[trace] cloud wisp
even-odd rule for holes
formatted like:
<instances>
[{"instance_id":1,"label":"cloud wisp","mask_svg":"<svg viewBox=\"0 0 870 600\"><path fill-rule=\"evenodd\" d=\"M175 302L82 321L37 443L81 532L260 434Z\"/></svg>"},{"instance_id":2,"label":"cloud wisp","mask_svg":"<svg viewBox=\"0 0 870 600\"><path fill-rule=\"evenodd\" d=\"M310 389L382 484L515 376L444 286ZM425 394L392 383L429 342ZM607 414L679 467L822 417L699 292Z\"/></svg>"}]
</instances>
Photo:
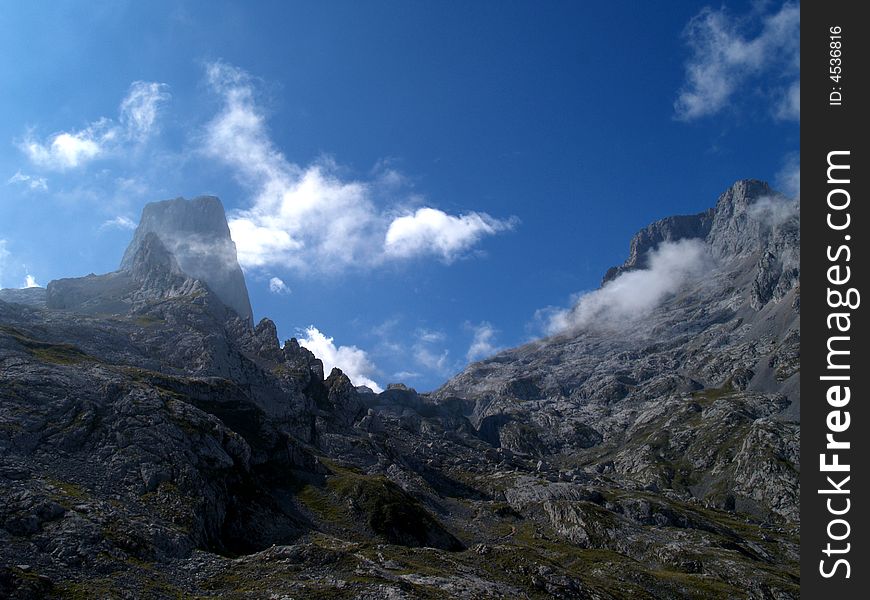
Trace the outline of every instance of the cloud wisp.
<instances>
[{"instance_id":1,"label":"cloud wisp","mask_svg":"<svg viewBox=\"0 0 870 600\"><path fill-rule=\"evenodd\" d=\"M229 223L244 268L290 267L302 273L323 272L373 268L388 261L430 255L449 263L467 252L483 238L513 228L516 220L502 220L477 212L454 216L428 206L413 211L386 205L378 196L379 186L394 185L402 181L391 170L388 175L370 180L349 179L341 174L339 166L329 159L322 159L304 167L293 163L276 147L270 135L264 114L257 101L254 81L245 71L221 62L207 65L206 78L211 88L223 101L222 109L205 128L204 153L231 167L240 181L252 190L250 207L231 213Z\"/></svg>"},{"instance_id":2,"label":"cloud wisp","mask_svg":"<svg viewBox=\"0 0 870 600\"><path fill-rule=\"evenodd\" d=\"M688 121L717 114L735 101L743 89L759 89L772 103L771 112L775 118L786 120L800 120L800 5L786 2L776 13L762 14L756 12L740 17L731 16L724 10L704 9L688 23L684 35L692 53L686 65L686 80L674 105L677 118Z\"/></svg>"},{"instance_id":3,"label":"cloud wisp","mask_svg":"<svg viewBox=\"0 0 870 600\"><path fill-rule=\"evenodd\" d=\"M127 230L131 231L136 229L137 225L132 219L124 216L118 216L105 221L100 226L100 230L114 229L121 230Z\"/></svg>"},{"instance_id":4,"label":"cloud wisp","mask_svg":"<svg viewBox=\"0 0 870 600\"><path fill-rule=\"evenodd\" d=\"M770 227L777 227L790 220L799 216L799 209L800 207L798 199L792 199L782 196L766 196L760 198L749 207L748 211L750 217Z\"/></svg>"},{"instance_id":5,"label":"cloud wisp","mask_svg":"<svg viewBox=\"0 0 870 600\"><path fill-rule=\"evenodd\" d=\"M437 349L421 341L417 341L413 347L413 357L416 363L429 371L439 375L449 374L451 371L450 353L448 349Z\"/></svg>"},{"instance_id":6,"label":"cloud wisp","mask_svg":"<svg viewBox=\"0 0 870 600\"><path fill-rule=\"evenodd\" d=\"M290 288L287 286L283 280L277 277L272 277L269 281L269 289L271 293L281 295L289 295L291 292Z\"/></svg>"},{"instance_id":7,"label":"cloud wisp","mask_svg":"<svg viewBox=\"0 0 870 600\"><path fill-rule=\"evenodd\" d=\"M751 218L769 227L776 228L793 219L799 218L800 204L800 168L799 155L794 154L787 157L782 168L776 176L776 185L783 193L759 198L748 208L748 213Z\"/></svg>"},{"instance_id":8,"label":"cloud wisp","mask_svg":"<svg viewBox=\"0 0 870 600\"><path fill-rule=\"evenodd\" d=\"M373 378L377 370L365 351L355 346L336 346L334 338L324 335L316 326L310 325L298 339L300 345L314 353L324 364L324 371L328 375L333 368L337 367L345 373L354 385L365 385L377 393L384 390Z\"/></svg>"},{"instance_id":9,"label":"cloud wisp","mask_svg":"<svg viewBox=\"0 0 870 600\"><path fill-rule=\"evenodd\" d=\"M472 341L466 354L466 359L470 362L491 356L502 349L495 341L498 331L488 322L484 321L477 325L473 326L469 325L473 332L473 336Z\"/></svg>"},{"instance_id":10,"label":"cloud wisp","mask_svg":"<svg viewBox=\"0 0 870 600\"><path fill-rule=\"evenodd\" d=\"M448 340L447 334L442 331L423 328L418 328L413 334L413 342L410 346L410 350L404 352L413 358L414 362L422 371L442 377L449 375L456 371L459 367L451 357L450 349L446 347Z\"/></svg>"},{"instance_id":11,"label":"cloud wisp","mask_svg":"<svg viewBox=\"0 0 870 600\"><path fill-rule=\"evenodd\" d=\"M118 123L103 116L82 129L55 133L40 141L35 138L32 131L27 134L19 146L32 163L39 168L55 171L65 171L82 167L98 158L118 151L122 144L133 142L142 143L156 131L159 106L170 98L166 84L137 81L132 83L119 108Z\"/></svg>"},{"instance_id":12,"label":"cloud wisp","mask_svg":"<svg viewBox=\"0 0 870 600\"><path fill-rule=\"evenodd\" d=\"M9 242L5 239L0 239L0 288L3 288L3 283L4 275L9 258L11 255L7 247Z\"/></svg>"},{"instance_id":13,"label":"cloud wisp","mask_svg":"<svg viewBox=\"0 0 870 600\"><path fill-rule=\"evenodd\" d=\"M384 246L387 256L405 258L427 254L439 256L446 262L451 262L466 252L483 237L512 229L516 223L516 219L498 220L484 213L474 212L454 217L440 210L426 207L419 209L412 214L395 218L390 224L386 233Z\"/></svg>"},{"instance_id":14,"label":"cloud wisp","mask_svg":"<svg viewBox=\"0 0 870 600\"><path fill-rule=\"evenodd\" d=\"M25 186L31 190L38 191L47 191L48 188L47 181L44 177L31 176L23 173L19 170L7 180L7 184L19 184Z\"/></svg>"},{"instance_id":15,"label":"cloud wisp","mask_svg":"<svg viewBox=\"0 0 870 600\"><path fill-rule=\"evenodd\" d=\"M709 268L711 259L704 243L698 239L686 239L674 242L664 242L649 254L649 268L625 272L598 289L580 296L571 308L561 309L552 307L538 311L536 319L543 322L545 334L550 335L587 328L594 329L620 329L647 315L671 295Z\"/></svg>"},{"instance_id":16,"label":"cloud wisp","mask_svg":"<svg viewBox=\"0 0 870 600\"><path fill-rule=\"evenodd\" d=\"M781 191L788 197L798 199L800 198L800 163L798 154L792 154L785 159L783 168L776 174L776 184Z\"/></svg>"},{"instance_id":17,"label":"cloud wisp","mask_svg":"<svg viewBox=\"0 0 870 600\"><path fill-rule=\"evenodd\" d=\"M26 265L19 265L20 269L16 268L9 269L12 257L12 255L8 248L9 242L7 239L0 239L0 289L4 289L4 278L8 276L10 278L15 277L15 272L20 274L23 270L25 277L23 283L16 285L14 283L12 287L22 289L36 287L41 287L33 275L28 272Z\"/></svg>"},{"instance_id":18,"label":"cloud wisp","mask_svg":"<svg viewBox=\"0 0 870 600\"><path fill-rule=\"evenodd\" d=\"M127 138L138 141L143 141L153 134L157 128L157 120L160 104L167 102L170 98L167 85L155 82L136 81L131 85L127 95L122 101L120 107L120 123Z\"/></svg>"}]
</instances>

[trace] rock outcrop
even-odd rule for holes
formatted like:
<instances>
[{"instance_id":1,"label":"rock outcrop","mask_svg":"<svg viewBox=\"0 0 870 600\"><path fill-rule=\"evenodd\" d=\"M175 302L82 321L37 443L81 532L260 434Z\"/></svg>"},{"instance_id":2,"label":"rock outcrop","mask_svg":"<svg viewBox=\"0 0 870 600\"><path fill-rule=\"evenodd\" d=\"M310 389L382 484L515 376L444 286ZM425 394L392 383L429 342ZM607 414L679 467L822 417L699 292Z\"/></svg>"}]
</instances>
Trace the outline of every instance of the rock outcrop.
<instances>
[{"instance_id":1,"label":"rock outcrop","mask_svg":"<svg viewBox=\"0 0 870 600\"><path fill-rule=\"evenodd\" d=\"M217 197L203 196L188 200L182 198L150 203L143 210L139 224L121 262L121 271L131 271L142 246L146 243L149 234L155 234L175 258L181 270L192 278L202 280L218 297L223 303L244 319L253 320L251 307L243 274L238 263L235 245L231 238L222 203Z\"/></svg>"},{"instance_id":2,"label":"rock outcrop","mask_svg":"<svg viewBox=\"0 0 870 600\"><path fill-rule=\"evenodd\" d=\"M150 303L175 297L200 298L210 296L209 304L216 310L226 307L251 327L253 319L246 286L220 200L214 197L200 197L189 201L182 198L148 204L143 210L142 220L124 254L119 270L107 274L55 280L49 283L44 294L46 307L100 315L121 315L141 309Z\"/></svg>"}]
</instances>

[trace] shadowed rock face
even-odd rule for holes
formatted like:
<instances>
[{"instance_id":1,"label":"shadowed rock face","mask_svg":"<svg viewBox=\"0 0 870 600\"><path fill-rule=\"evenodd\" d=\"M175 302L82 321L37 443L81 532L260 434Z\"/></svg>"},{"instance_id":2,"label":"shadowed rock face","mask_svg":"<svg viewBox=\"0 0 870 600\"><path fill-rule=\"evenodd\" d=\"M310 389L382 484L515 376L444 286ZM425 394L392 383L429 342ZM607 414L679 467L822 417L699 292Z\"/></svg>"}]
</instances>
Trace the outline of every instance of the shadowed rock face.
<instances>
[{"instance_id":1,"label":"shadowed rock face","mask_svg":"<svg viewBox=\"0 0 870 600\"><path fill-rule=\"evenodd\" d=\"M149 233L155 233L165 246L174 256L181 270L192 278L201 280L214 292L223 303L244 319L254 320L243 273L238 263L235 244L232 240L221 201L217 197L203 196L188 200L181 198L151 203L145 206L138 226L121 262L121 271L129 271L133 268L137 254Z\"/></svg>"}]
</instances>

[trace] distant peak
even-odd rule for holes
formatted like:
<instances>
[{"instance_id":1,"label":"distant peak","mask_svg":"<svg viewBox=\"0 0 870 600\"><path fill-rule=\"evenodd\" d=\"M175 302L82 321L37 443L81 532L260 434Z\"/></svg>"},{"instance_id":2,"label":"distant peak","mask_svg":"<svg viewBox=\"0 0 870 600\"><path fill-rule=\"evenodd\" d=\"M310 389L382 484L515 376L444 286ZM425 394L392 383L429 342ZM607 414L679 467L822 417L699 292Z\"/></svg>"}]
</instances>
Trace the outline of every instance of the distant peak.
<instances>
[{"instance_id":1,"label":"distant peak","mask_svg":"<svg viewBox=\"0 0 870 600\"><path fill-rule=\"evenodd\" d=\"M710 245L717 256L736 255L755 250L759 247L765 234L757 219L753 219L751 215L754 211L751 207L764 199L785 200L784 196L775 191L767 182L756 179L741 179L736 181L720 195L715 207L694 215L669 216L656 221L636 233L630 243L629 257L622 265L610 268L603 277L602 285L614 279L624 272L646 267L649 253L662 243L694 238L705 240Z\"/></svg>"},{"instance_id":2,"label":"distant peak","mask_svg":"<svg viewBox=\"0 0 870 600\"><path fill-rule=\"evenodd\" d=\"M755 179L742 179L737 181L731 186L720 196L716 207L716 211L727 210L728 205L736 209L745 208L762 198L774 195L778 195L767 182Z\"/></svg>"},{"instance_id":3,"label":"distant peak","mask_svg":"<svg viewBox=\"0 0 870 600\"><path fill-rule=\"evenodd\" d=\"M770 234L771 220L763 218L758 209L764 203L784 206L788 204L788 199L783 195L775 191L767 182L755 179L743 179L737 181L719 196L715 209L713 221L707 240L717 257L735 257L758 251L765 243Z\"/></svg>"}]
</instances>

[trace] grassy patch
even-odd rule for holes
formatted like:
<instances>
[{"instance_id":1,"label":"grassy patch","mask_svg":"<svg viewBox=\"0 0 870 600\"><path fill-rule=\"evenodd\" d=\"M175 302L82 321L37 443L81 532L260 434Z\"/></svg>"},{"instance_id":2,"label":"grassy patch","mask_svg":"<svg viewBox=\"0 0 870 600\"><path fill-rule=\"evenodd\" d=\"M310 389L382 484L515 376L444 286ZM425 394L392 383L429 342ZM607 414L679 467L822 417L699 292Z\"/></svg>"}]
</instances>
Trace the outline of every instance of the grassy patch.
<instances>
[{"instance_id":1,"label":"grassy patch","mask_svg":"<svg viewBox=\"0 0 870 600\"><path fill-rule=\"evenodd\" d=\"M703 406L708 406L714 402L730 394L734 393L735 390L730 382L729 382L719 388L707 388L693 392L692 391L692 396L697 402Z\"/></svg>"},{"instance_id":2,"label":"grassy patch","mask_svg":"<svg viewBox=\"0 0 870 600\"><path fill-rule=\"evenodd\" d=\"M326 478L325 485L309 484L301 488L296 497L301 504L326 524L347 530L357 529L360 524L389 543L407 546L428 546L451 550L461 549L461 543L448 532L425 509L419 502L390 480L382 476L368 476L354 469L337 465L329 461L324 461L332 473Z\"/></svg>"},{"instance_id":3,"label":"grassy patch","mask_svg":"<svg viewBox=\"0 0 870 600\"><path fill-rule=\"evenodd\" d=\"M73 582L63 582L56 585L53 596L67 600L82 600L128 598L132 587L135 591L135 597L144 599L149 598L188 600L199 597L187 593L181 589L164 581L154 579L153 573L146 573L133 587L128 580L120 581L111 577L97 578ZM124 590L123 594L118 592Z\"/></svg>"},{"instance_id":4,"label":"grassy patch","mask_svg":"<svg viewBox=\"0 0 870 600\"><path fill-rule=\"evenodd\" d=\"M47 479L46 483L60 492L54 495L55 501L61 502L65 500L72 500L80 503L91 499L91 494L80 485L70 482L53 479Z\"/></svg>"},{"instance_id":5,"label":"grassy patch","mask_svg":"<svg viewBox=\"0 0 870 600\"><path fill-rule=\"evenodd\" d=\"M389 569L397 575L412 574L417 574L425 576L445 576L456 570L456 565L451 561L445 560L443 554L437 550L427 549L408 548L403 546L389 545L368 545L361 553L374 562L391 561L395 563L395 568Z\"/></svg>"},{"instance_id":6,"label":"grassy patch","mask_svg":"<svg viewBox=\"0 0 870 600\"><path fill-rule=\"evenodd\" d=\"M660 570L650 573L657 579L666 585L675 587L679 592L681 597L701 600L716 599L730 600L739 596L741 592L721 580L715 579L708 575L700 574L690 574L674 571Z\"/></svg>"},{"instance_id":7,"label":"grassy patch","mask_svg":"<svg viewBox=\"0 0 870 600\"><path fill-rule=\"evenodd\" d=\"M140 315L135 318L134 321L137 325L144 327L152 326L166 322L165 319L151 315Z\"/></svg>"},{"instance_id":8,"label":"grassy patch","mask_svg":"<svg viewBox=\"0 0 870 600\"><path fill-rule=\"evenodd\" d=\"M339 504L336 498L331 495L328 491L315 485L305 485L297 494L297 499L320 520L332 525L343 528L351 528L353 524L348 513L347 509Z\"/></svg>"},{"instance_id":9,"label":"grassy patch","mask_svg":"<svg viewBox=\"0 0 870 600\"><path fill-rule=\"evenodd\" d=\"M72 344L62 343L53 343L37 340L29 337L14 328L6 326L0 326L0 331L12 337L19 345L23 346L28 354L43 362L65 365L71 365L94 361L94 358L86 354Z\"/></svg>"}]
</instances>

